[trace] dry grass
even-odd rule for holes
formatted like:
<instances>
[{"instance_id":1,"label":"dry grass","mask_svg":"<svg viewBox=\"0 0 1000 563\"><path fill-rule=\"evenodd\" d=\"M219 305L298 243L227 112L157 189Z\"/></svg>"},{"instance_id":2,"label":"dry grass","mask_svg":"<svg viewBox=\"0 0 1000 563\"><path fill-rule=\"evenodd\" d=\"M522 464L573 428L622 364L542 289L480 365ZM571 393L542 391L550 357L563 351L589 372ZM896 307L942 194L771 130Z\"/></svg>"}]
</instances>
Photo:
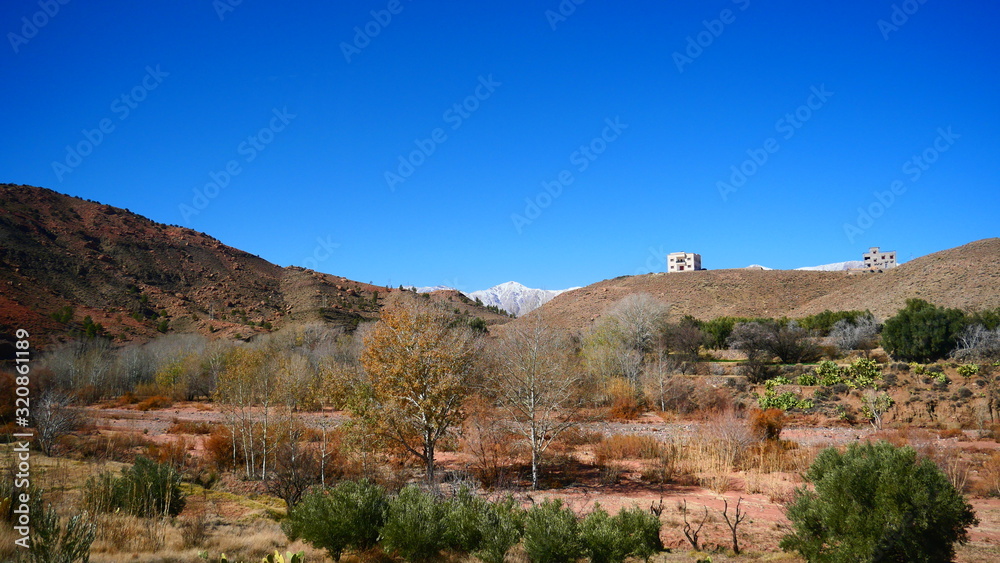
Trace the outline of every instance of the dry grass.
<instances>
[{"instance_id":1,"label":"dry grass","mask_svg":"<svg viewBox=\"0 0 1000 563\"><path fill-rule=\"evenodd\" d=\"M747 450L741 462L741 466L746 470L766 474L779 472L796 473L804 472L811 464L818 452L814 449L799 448L795 442L784 440L780 441L766 441L751 445Z\"/></svg>"},{"instance_id":2,"label":"dry grass","mask_svg":"<svg viewBox=\"0 0 1000 563\"><path fill-rule=\"evenodd\" d=\"M189 452L192 448L192 445L185 436L165 443L153 443L147 446L145 453L147 457L159 463L167 464L179 470L189 467L191 460Z\"/></svg>"},{"instance_id":3,"label":"dry grass","mask_svg":"<svg viewBox=\"0 0 1000 563\"><path fill-rule=\"evenodd\" d=\"M756 471L749 471L744 475L745 485L744 489L747 494L761 494L766 496L771 502L783 504L787 504L793 499L796 483L783 474L775 474L763 473Z\"/></svg>"},{"instance_id":4,"label":"dry grass","mask_svg":"<svg viewBox=\"0 0 1000 563\"><path fill-rule=\"evenodd\" d=\"M5 561L16 561L17 548L14 541L21 536L12 529L13 528L3 524L0 528L0 560Z\"/></svg>"},{"instance_id":5,"label":"dry grass","mask_svg":"<svg viewBox=\"0 0 1000 563\"><path fill-rule=\"evenodd\" d=\"M212 429L212 424L205 422L178 420L175 419L172 425L167 430L168 433L175 434L183 434L206 435L211 433Z\"/></svg>"},{"instance_id":6,"label":"dry grass","mask_svg":"<svg viewBox=\"0 0 1000 563\"><path fill-rule=\"evenodd\" d=\"M104 433L77 435L68 435L60 438L58 444L61 451L66 451L73 459L127 462L131 462L136 454L140 453L153 442L134 432L108 432Z\"/></svg>"},{"instance_id":7,"label":"dry grass","mask_svg":"<svg viewBox=\"0 0 1000 563\"><path fill-rule=\"evenodd\" d=\"M142 411L154 410L167 408L173 405L173 399L161 395L157 395L148 398L136 404L136 409Z\"/></svg>"},{"instance_id":8,"label":"dry grass","mask_svg":"<svg viewBox=\"0 0 1000 563\"><path fill-rule=\"evenodd\" d=\"M596 444L601 442L604 438L604 434L599 431L587 431L578 427L570 427L561 433L559 437L559 441L566 446L578 446Z\"/></svg>"},{"instance_id":9,"label":"dry grass","mask_svg":"<svg viewBox=\"0 0 1000 563\"><path fill-rule=\"evenodd\" d=\"M978 492L983 496L1000 496L1000 452L994 452L983 460L979 473L980 478Z\"/></svg>"},{"instance_id":10,"label":"dry grass","mask_svg":"<svg viewBox=\"0 0 1000 563\"><path fill-rule=\"evenodd\" d=\"M609 398L611 405L607 414L608 420L635 420L643 413L644 409L641 399L641 393L633 383L620 378L615 378L610 380L605 384L604 395Z\"/></svg>"},{"instance_id":11,"label":"dry grass","mask_svg":"<svg viewBox=\"0 0 1000 563\"><path fill-rule=\"evenodd\" d=\"M120 514L99 514L94 517L97 524L97 535L91 551L97 553L149 552L154 553L163 549L167 544L168 536L172 538L176 536L176 532L169 524L169 520L156 518L141 518Z\"/></svg>"},{"instance_id":12,"label":"dry grass","mask_svg":"<svg viewBox=\"0 0 1000 563\"><path fill-rule=\"evenodd\" d=\"M652 459L657 458L664 454L664 444L655 438L648 436L630 434L628 435L614 435L606 438L596 445L594 452L596 462L600 465L604 465L608 462L629 459Z\"/></svg>"}]
</instances>

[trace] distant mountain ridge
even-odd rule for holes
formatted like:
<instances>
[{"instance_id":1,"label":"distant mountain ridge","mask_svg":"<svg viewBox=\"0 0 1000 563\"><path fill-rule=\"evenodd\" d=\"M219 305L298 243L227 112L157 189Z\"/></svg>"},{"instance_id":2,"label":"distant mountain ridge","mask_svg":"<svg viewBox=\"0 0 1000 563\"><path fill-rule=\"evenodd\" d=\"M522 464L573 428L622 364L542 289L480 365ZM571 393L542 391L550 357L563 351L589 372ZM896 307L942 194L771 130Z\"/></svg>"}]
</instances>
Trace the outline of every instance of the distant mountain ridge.
<instances>
[{"instance_id":1,"label":"distant mountain ridge","mask_svg":"<svg viewBox=\"0 0 1000 563\"><path fill-rule=\"evenodd\" d=\"M864 267L864 262L859 260L854 260L815 266L794 268L794 270L801 271L843 271L855 269L860 269ZM770 271L775 269L756 264L753 264L744 268L750 270L761 270Z\"/></svg>"},{"instance_id":2,"label":"distant mountain ridge","mask_svg":"<svg viewBox=\"0 0 1000 563\"><path fill-rule=\"evenodd\" d=\"M860 260L851 260L853 261L848 261L816 266L795 268L796 270L805 271L842 271L856 269L860 269L864 267L864 261Z\"/></svg>"},{"instance_id":3,"label":"distant mountain ridge","mask_svg":"<svg viewBox=\"0 0 1000 563\"><path fill-rule=\"evenodd\" d=\"M518 317L535 310L559 295L577 288L572 288L560 290L549 290L529 288L517 282L510 281L485 289L465 294L470 298L479 300L486 306L494 305Z\"/></svg>"},{"instance_id":4,"label":"distant mountain ridge","mask_svg":"<svg viewBox=\"0 0 1000 563\"><path fill-rule=\"evenodd\" d=\"M485 289L470 292L460 291L465 295L471 299L477 299L486 306L495 306L516 316L522 316L540 307L560 294L579 287L557 290L549 290L529 288L515 281L510 281ZM437 286L421 287L409 286L405 289L413 289L420 293L431 293L439 291L459 291L451 286Z\"/></svg>"}]
</instances>

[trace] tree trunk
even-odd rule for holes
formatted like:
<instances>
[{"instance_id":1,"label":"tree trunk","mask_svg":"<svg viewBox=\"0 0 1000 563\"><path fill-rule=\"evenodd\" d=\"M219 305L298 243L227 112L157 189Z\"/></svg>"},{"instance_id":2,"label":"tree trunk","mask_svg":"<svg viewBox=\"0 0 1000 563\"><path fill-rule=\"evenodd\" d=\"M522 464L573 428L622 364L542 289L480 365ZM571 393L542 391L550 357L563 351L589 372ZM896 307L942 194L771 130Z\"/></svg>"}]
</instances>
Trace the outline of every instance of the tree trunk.
<instances>
[{"instance_id":1,"label":"tree trunk","mask_svg":"<svg viewBox=\"0 0 1000 563\"><path fill-rule=\"evenodd\" d=\"M532 489L537 491L538 485L538 455L537 448L533 447L532 456Z\"/></svg>"},{"instance_id":2,"label":"tree trunk","mask_svg":"<svg viewBox=\"0 0 1000 563\"><path fill-rule=\"evenodd\" d=\"M434 443L428 438L424 449L425 453L426 463L426 476L428 484L433 484L435 476L434 475L435 471L434 458Z\"/></svg>"}]
</instances>

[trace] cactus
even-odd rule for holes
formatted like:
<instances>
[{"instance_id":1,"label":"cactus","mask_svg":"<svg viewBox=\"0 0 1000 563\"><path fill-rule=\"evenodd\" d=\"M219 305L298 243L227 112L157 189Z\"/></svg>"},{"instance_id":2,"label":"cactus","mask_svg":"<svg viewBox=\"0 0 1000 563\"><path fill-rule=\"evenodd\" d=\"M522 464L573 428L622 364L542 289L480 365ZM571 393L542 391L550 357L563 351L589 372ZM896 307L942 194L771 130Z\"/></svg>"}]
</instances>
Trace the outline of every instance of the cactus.
<instances>
[{"instance_id":1,"label":"cactus","mask_svg":"<svg viewBox=\"0 0 1000 563\"><path fill-rule=\"evenodd\" d=\"M287 552L283 557L277 550L272 554L270 554L263 559L262 559L261 563L304 563L304 550L294 554Z\"/></svg>"}]
</instances>

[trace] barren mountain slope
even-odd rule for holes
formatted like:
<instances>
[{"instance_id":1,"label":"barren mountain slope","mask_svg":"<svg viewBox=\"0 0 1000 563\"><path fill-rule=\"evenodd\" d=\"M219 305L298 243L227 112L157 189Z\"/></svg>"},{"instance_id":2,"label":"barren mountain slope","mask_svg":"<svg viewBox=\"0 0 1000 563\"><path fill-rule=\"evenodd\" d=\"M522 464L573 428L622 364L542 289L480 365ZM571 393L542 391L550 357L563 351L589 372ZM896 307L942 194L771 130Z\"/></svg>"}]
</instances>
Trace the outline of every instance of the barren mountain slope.
<instances>
[{"instance_id":1,"label":"barren mountain slope","mask_svg":"<svg viewBox=\"0 0 1000 563\"><path fill-rule=\"evenodd\" d=\"M276 327L288 322L328 321L351 327L365 319L377 318L380 301L391 289L295 267L283 268L246 252L225 245L210 236L189 229L156 223L129 211L35 187L0 184L0 318L0 328L5 334L22 327L43 338L35 342L42 345L48 337L63 337L89 315L118 340L145 339L157 334L157 327L166 319L169 330L192 331L244 337L261 330L264 322ZM455 299L439 296L434 300L455 301L454 307L484 318L489 324L508 320ZM69 323L56 322L49 316L65 306L71 306L76 310Z\"/></svg>"},{"instance_id":2,"label":"barren mountain slope","mask_svg":"<svg viewBox=\"0 0 1000 563\"><path fill-rule=\"evenodd\" d=\"M609 307L623 297L632 293L648 293L665 303L671 303L673 318L688 314L705 320L721 316L800 317L826 310L869 309L882 319L892 315L910 298L919 297L940 305L965 309L1000 308L1000 238L979 241L919 258L884 273L834 271L756 270L735 269L621 277L600 282L562 294L524 318L529 319L539 315L555 326L576 331L584 330Z\"/></svg>"},{"instance_id":3,"label":"barren mountain slope","mask_svg":"<svg viewBox=\"0 0 1000 563\"><path fill-rule=\"evenodd\" d=\"M981 240L921 257L879 275L865 275L860 282L823 296L794 311L794 316L813 314L827 309L834 310L869 309L881 319L888 318L905 305L906 299L917 297L941 306L970 310L992 309L1000 306L1000 237Z\"/></svg>"}]
</instances>

